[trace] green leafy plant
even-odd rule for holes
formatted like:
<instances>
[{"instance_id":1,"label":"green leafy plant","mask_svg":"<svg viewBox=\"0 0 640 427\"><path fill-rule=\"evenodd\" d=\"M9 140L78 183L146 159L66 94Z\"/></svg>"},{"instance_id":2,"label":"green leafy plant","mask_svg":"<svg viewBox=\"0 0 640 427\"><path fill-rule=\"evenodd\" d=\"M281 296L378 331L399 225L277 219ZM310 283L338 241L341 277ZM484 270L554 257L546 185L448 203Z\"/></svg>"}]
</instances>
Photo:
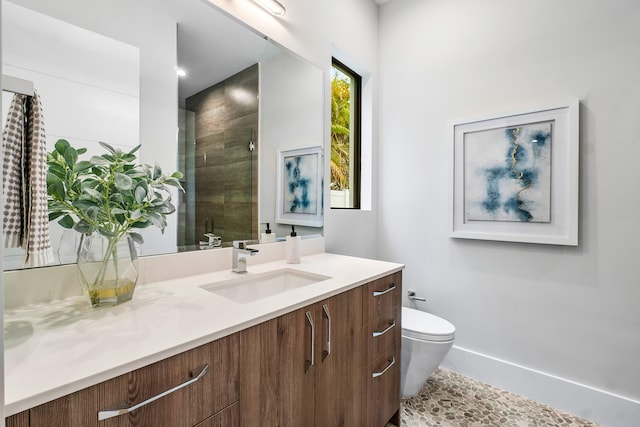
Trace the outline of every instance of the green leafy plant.
<instances>
[{"instance_id":1,"label":"green leafy plant","mask_svg":"<svg viewBox=\"0 0 640 427\"><path fill-rule=\"evenodd\" d=\"M108 301L125 301L130 299L137 279L137 268L134 274L126 268L121 268L118 252L118 242L128 236L138 243L143 243L142 235L132 230L155 226L163 231L167 224L166 216L176 211L171 201L170 186L183 190L179 180L183 176L179 171L165 177L159 167L136 163L136 153L141 145L126 153L105 143L100 143L107 153L84 160L79 160L79 156L87 152L84 148L75 149L63 138L55 143L55 148L47 157L48 169L47 180L49 220L58 222L62 227L75 230L88 236L96 232L103 236L108 242L99 259L92 259L87 264L84 259L81 266L80 253L85 253L84 245L80 250L78 264L86 294L92 306L99 306L104 298Z\"/></svg>"},{"instance_id":2,"label":"green leafy plant","mask_svg":"<svg viewBox=\"0 0 640 427\"><path fill-rule=\"evenodd\" d=\"M169 185L183 190L179 180L183 176L178 170L169 176L163 175L160 167L143 164L136 164L136 152L140 149L140 145L126 153L100 141L100 144L108 153L92 157L88 160L79 160L79 156L87 152L84 148L75 149L63 138L56 142L54 150L48 154L48 172L47 177L49 221L57 220L62 227L86 234L97 232L109 239L117 240L128 234L138 243L144 242L142 236L133 230L157 225L163 232L167 224L166 216L176 211L171 201Z\"/></svg>"}]
</instances>

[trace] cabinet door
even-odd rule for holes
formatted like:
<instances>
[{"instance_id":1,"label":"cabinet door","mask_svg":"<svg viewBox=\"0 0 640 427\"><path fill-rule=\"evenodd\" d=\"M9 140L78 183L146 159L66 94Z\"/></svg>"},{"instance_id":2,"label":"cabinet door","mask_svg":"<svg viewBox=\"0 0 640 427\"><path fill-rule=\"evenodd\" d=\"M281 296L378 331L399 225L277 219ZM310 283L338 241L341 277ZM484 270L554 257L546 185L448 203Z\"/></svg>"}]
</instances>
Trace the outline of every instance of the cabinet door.
<instances>
[{"instance_id":1,"label":"cabinet door","mask_svg":"<svg viewBox=\"0 0 640 427\"><path fill-rule=\"evenodd\" d=\"M316 358L318 365L316 376L316 391L315 402L316 426L354 426L361 425L362 377L366 367L366 360L363 360L362 317L362 294L360 288L338 295L315 305L316 317L321 320L316 348Z\"/></svg>"},{"instance_id":2,"label":"cabinet door","mask_svg":"<svg viewBox=\"0 0 640 427\"><path fill-rule=\"evenodd\" d=\"M278 319L274 319L244 330L239 333L240 337L240 425L249 427L256 426L279 426L279 374Z\"/></svg>"},{"instance_id":3,"label":"cabinet door","mask_svg":"<svg viewBox=\"0 0 640 427\"><path fill-rule=\"evenodd\" d=\"M17 414L10 416L5 419L5 423L6 427L29 427L29 411L24 411Z\"/></svg>"},{"instance_id":4,"label":"cabinet door","mask_svg":"<svg viewBox=\"0 0 640 427\"><path fill-rule=\"evenodd\" d=\"M314 336L317 332L317 318L312 307L298 310L240 332L241 364L240 370L241 374L240 384L241 426L314 426L314 375L316 368Z\"/></svg>"},{"instance_id":5,"label":"cabinet door","mask_svg":"<svg viewBox=\"0 0 640 427\"><path fill-rule=\"evenodd\" d=\"M315 398L314 377L318 361L315 350L315 340L318 334L319 320L312 307L294 311L278 318L279 349L279 380L281 411L281 426L314 426L314 406Z\"/></svg>"}]
</instances>

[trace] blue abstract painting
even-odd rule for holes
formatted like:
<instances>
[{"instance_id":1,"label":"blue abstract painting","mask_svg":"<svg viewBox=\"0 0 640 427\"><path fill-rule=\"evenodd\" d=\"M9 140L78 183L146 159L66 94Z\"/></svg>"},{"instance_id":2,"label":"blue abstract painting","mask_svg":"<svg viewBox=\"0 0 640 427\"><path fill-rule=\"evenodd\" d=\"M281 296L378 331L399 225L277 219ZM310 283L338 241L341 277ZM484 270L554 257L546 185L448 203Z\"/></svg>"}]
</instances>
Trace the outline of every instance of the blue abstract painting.
<instances>
[{"instance_id":1,"label":"blue abstract painting","mask_svg":"<svg viewBox=\"0 0 640 427\"><path fill-rule=\"evenodd\" d=\"M311 154L288 156L284 158L284 213L292 213L317 215L318 199L318 182L318 153Z\"/></svg>"},{"instance_id":2,"label":"blue abstract painting","mask_svg":"<svg viewBox=\"0 0 640 427\"><path fill-rule=\"evenodd\" d=\"M465 221L486 221L551 222L551 149L553 120L539 123L531 123L520 126L512 126L471 132L464 134L464 203Z\"/></svg>"}]
</instances>

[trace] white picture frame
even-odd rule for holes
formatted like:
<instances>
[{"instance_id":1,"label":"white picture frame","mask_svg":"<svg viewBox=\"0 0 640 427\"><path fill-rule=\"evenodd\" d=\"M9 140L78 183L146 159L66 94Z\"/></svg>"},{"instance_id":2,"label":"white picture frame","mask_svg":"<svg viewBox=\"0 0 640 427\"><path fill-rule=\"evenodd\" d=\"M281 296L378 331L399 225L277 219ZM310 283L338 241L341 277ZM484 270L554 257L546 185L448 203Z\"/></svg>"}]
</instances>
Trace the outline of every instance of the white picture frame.
<instances>
[{"instance_id":1,"label":"white picture frame","mask_svg":"<svg viewBox=\"0 0 640 427\"><path fill-rule=\"evenodd\" d=\"M319 146L283 150L278 150L278 181L276 211L276 223L314 227L323 227L323 193L322 189L323 177L323 149Z\"/></svg>"},{"instance_id":2,"label":"white picture frame","mask_svg":"<svg viewBox=\"0 0 640 427\"><path fill-rule=\"evenodd\" d=\"M456 238L578 246L579 198L579 100L570 100L550 105L506 113L449 121L449 140L452 144L452 172L453 186L451 194L452 224L451 237ZM540 142L536 135L541 135Z\"/></svg>"}]
</instances>

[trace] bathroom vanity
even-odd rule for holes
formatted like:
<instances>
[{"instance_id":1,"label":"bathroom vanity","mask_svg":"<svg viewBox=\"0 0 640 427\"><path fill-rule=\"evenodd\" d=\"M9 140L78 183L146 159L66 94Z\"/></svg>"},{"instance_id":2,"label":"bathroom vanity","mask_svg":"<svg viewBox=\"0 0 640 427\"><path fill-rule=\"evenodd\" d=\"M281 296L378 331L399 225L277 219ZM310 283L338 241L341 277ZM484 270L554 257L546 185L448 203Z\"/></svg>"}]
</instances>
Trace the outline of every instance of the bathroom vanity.
<instances>
[{"instance_id":1,"label":"bathroom vanity","mask_svg":"<svg viewBox=\"0 0 640 427\"><path fill-rule=\"evenodd\" d=\"M304 256L301 264L290 265L278 260L250 266L246 277L260 277L291 272L320 280L251 300L217 294L216 282L228 287L237 276L226 270L140 285L130 303L97 311L84 308L81 297L7 310L5 325L22 325L22 335L8 338L6 357L7 426L90 426L95 425L176 426L353 425L384 426L389 420L399 426L399 405L402 265L323 253Z\"/></svg>"}]
</instances>

